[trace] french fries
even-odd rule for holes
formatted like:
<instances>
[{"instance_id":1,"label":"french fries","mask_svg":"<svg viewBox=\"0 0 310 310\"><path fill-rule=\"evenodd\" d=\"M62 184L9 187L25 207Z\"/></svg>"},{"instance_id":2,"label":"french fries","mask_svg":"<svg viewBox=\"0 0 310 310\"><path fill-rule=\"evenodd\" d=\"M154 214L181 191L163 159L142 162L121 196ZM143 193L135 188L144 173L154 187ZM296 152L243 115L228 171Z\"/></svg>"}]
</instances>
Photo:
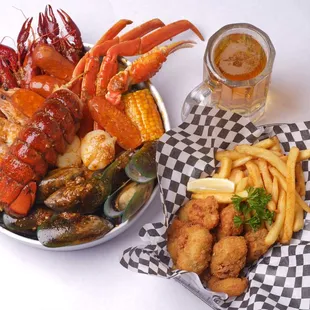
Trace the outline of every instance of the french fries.
<instances>
[{"instance_id":1,"label":"french fries","mask_svg":"<svg viewBox=\"0 0 310 310\"><path fill-rule=\"evenodd\" d=\"M296 147L292 147L289 153L287 163L287 174L286 178L287 186L287 196L285 216L284 229L283 235L281 239L281 243L287 244L291 240L293 232L294 225L295 209L296 208L295 203L296 202L295 195L295 169L297 160L299 153L299 149Z\"/></svg>"},{"instance_id":2,"label":"french fries","mask_svg":"<svg viewBox=\"0 0 310 310\"><path fill-rule=\"evenodd\" d=\"M218 151L215 156L215 158L217 161L221 161L224 158L230 158L232 160L236 160L244 157L244 155L239 153L239 152L231 150L227 150L229 151Z\"/></svg>"},{"instance_id":3,"label":"french fries","mask_svg":"<svg viewBox=\"0 0 310 310\"><path fill-rule=\"evenodd\" d=\"M229 180L230 180L236 184L244 177L244 174L242 170L238 168L236 168L231 170L231 175L230 173Z\"/></svg>"},{"instance_id":4,"label":"french fries","mask_svg":"<svg viewBox=\"0 0 310 310\"><path fill-rule=\"evenodd\" d=\"M278 170L273 167L270 167L269 169L272 175L277 178L279 182L281 187L287 192L287 186L285 178L281 174ZM297 205L298 205L308 213L310 213L310 207L305 203L297 192L296 190L295 192L296 201Z\"/></svg>"},{"instance_id":5,"label":"french fries","mask_svg":"<svg viewBox=\"0 0 310 310\"><path fill-rule=\"evenodd\" d=\"M272 225L265 239L265 243L270 246L274 243L276 242L283 226L285 218L286 200L286 195L285 191L281 188L278 204L278 212L276 216L275 222Z\"/></svg>"},{"instance_id":6,"label":"french fries","mask_svg":"<svg viewBox=\"0 0 310 310\"><path fill-rule=\"evenodd\" d=\"M269 150L248 145L240 145L235 148L238 152L251 156L264 159L270 164L273 166L286 177L287 175L287 168L284 162L276 155L271 151Z\"/></svg>"},{"instance_id":7,"label":"french fries","mask_svg":"<svg viewBox=\"0 0 310 310\"><path fill-rule=\"evenodd\" d=\"M299 155L297 159L297 162L299 162L310 159L310 150L303 150L299 152ZM282 155L284 156L281 156L281 159L286 162L288 158L286 155Z\"/></svg>"},{"instance_id":8,"label":"french fries","mask_svg":"<svg viewBox=\"0 0 310 310\"><path fill-rule=\"evenodd\" d=\"M310 208L302 198L306 193L305 178L302 168L301 161L310 159L310 150L300 150L296 147L292 147L287 156L283 151L279 140L276 136L261 141L252 145L236 145L233 150L225 150L216 152L215 157L221 164L219 170L215 173L213 177L228 179L235 184L234 193L228 193L213 191L193 192L192 199L204 199L210 196L214 196L218 203L225 205L232 203L233 196L237 195L243 198L248 198L248 187L264 188L267 193L271 195L271 200L268 202L267 207L273 217L268 212L268 221L265 219L263 223L267 229L268 233L265 239L265 243L270 246L277 241L285 244L289 243L292 237L293 233L302 229L304 225L304 211L310 213ZM244 230L247 231L247 223ZM272 225L269 220L273 221Z\"/></svg>"},{"instance_id":9,"label":"french fries","mask_svg":"<svg viewBox=\"0 0 310 310\"><path fill-rule=\"evenodd\" d=\"M304 226L304 212L302 208L295 208L295 215L294 222L293 231L296 232L300 231Z\"/></svg>"},{"instance_id":10,"label":"french fries","mask_svg":"<svg viewBox=\"0 0 310 310\"><path fill-rule=\"evenodd\" d=\"M255 187L264 187L263 183L258 166L252 161L248 161L245 165L248 171L249 175L249 176L253 181Z\"/></svg>"},{"instance_id":11,"label":"french fries","mask_svg":"<svg viewBox=\"0 0 310 310\"><path fill-rule=\"evenodd\" d=\"M277 204L279 195L279 189L278 180L275 176L273 179L272 186L272 190L271 195L272 193L272 199L275 203L276 204Z\"/></svg>"},{"instance_id":12,"label":"french fries","mask_svg":"<svg viewBox=\"0 0 310 310\"><path fill-rule=\"evenodd\" d=\"M192 194L192 199L205 199L209 196L214 196L218 203L223 204L228 204L232 203L232 198L235 194L235 193L225 193L210 191L207 191L203 192L197 192ZM236 194L239 196L245 198L248 196L248 192L247 191L243 191L241 192L237 192Z\"/></svg>"},{"instance_id":13,"label":"french fries","mask_svg":"<svg viewBox=\"0 0 310 310\"><path fill-rule=\"evenodd\" d=\"M253 159L252 158L251 156L246 156L242 157L233 161L232 166L232 168L236 168L240 167L244 165L249 161Z\"/></svg>"},{"instance_id":14,"label":"french fries","mask_svg":"<svg viewBox=\"0 0 310 310\"><path fill-rule=\"evenodd\" d=\"M235 191L237 192L241 192L245 190L248 186L248 177L245 177L243 178L237 183Z\"/></svg>"},{"instance_id":15,"label":"french fries","mask_svg":"<svg viewBox=\"0 0 310 310\"><path fill-rule=\"evenodd\" d=\"M266 189L269 194L272 194L272 191L273 181L271 177L270 173L268 169L268 166L266 161L262 159L258 159L257 162L259 169L263 179L264 185Z\"/></svg>"},{"instance_id":16,"label":"french fries","mask_svg":"<svg viewBox=\"0 0 310 310\"><path fill-rule=\"evenodd\" d=\"M275 141L271 138L267 138L267 139L261 141L257 143L253 144L253 146L261 148L268 149L274 146L275 145Z\"/></svg>"},{"instance_id":17,"label":"french fries","mask_svg":"<svg viewBox=\"0 0 310 310\"><path fill-rule=\"evenodd\" d=\"M302 168L302 164L300 163L299 162L296 166L296 189L298 193L299 193L301 197L304 197L306 193L305 179L304 176Z\"/></svg>"},{"instance_id":18,"label":"french fries","mask_svg":"<svg viewBox=\"0 0 310 310\"><path fill-rule=\"evenodd\" d=\"M299 152L299 155L297 160L298 162L310 159L310 150L303 150Z\"/></svg>"},{"instance_id":19,"label":"french fries","mask_svg":"<svg viewBox=\"0 0 310 310\"><path fill-rule=\"evenodd\" d=\"M276 205L272 199L267 205L268 210L271 211L276 211Z\"/></svg>"},{"instance_id":20,"label":"french fries","mask_svg":"<svg viewBox=\"0 0 310 310\"><path fill-rule=\"evenodd\" d=\"M272 151L276 151L282 154L283 154L281 146L279 140L276 136L272 137L271 139L274 143L274 145L270 148Z\"/></svg>"},{"instance_id":21,"label":"french fries","mask_svg":"<svg viewBox=\"0 0 310 310\"><path fill-rule=\"evenodd\" d=\"M230 172L231 174L232 164L232 160L230 158L226 157L224 157L221 161L221 166L218 175L219 178L229 178Z\"/></svg>"},{"instance_id":22,"label":"french fries","mask_svg":"<svg viewBox=\"0 0 310 310\"><path fill-rule=\"evenodd\" d=\"M256 147L258 147L268 149L274 146L275 145L275 141L273 139L270 138L263 140L253 145Z\"/></svg>"}]
</instances>

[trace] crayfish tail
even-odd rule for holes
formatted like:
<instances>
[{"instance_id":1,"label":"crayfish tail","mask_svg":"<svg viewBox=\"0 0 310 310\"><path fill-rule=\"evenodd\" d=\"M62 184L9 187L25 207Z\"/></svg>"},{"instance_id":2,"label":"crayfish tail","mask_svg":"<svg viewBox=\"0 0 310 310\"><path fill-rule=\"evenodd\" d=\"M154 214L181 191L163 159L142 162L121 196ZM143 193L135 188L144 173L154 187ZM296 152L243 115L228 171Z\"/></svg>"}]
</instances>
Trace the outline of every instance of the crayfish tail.
<instances>
[{"instance_id":1,"label":"crayfish tail","mask_svg":"<svg viewBox=\"0 0 310 310\"><path fill-rule=\"evenodd\" d=\"M7 214L13 217L18 218L25 217L28 213L35 201L36 192L37 188L36 182L30 182L23 188L17 197L12 203L5 206L4 209Z\"/></svg>"}]
</instances>

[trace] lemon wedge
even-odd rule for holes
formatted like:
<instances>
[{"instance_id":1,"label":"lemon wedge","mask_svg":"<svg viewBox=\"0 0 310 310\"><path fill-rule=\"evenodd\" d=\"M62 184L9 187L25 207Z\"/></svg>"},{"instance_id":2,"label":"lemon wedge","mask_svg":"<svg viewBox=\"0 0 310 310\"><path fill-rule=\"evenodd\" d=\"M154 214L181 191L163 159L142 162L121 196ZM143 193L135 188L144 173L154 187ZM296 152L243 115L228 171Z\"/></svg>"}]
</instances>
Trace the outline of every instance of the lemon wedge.
<instances>
[{"instance_id":1,"label":"lemon wedge","mask_svg":"<svg viewBox=\"0 0 310 310\"><path fill-rule=\"evenodd\" d=\"M225 193L233 193L235 189L235 183L227 179L219 178L203 178L194 180L188 182L187 186L187 190L191 192L195 192L210 191Z\"/></svg>"}]
</instances>

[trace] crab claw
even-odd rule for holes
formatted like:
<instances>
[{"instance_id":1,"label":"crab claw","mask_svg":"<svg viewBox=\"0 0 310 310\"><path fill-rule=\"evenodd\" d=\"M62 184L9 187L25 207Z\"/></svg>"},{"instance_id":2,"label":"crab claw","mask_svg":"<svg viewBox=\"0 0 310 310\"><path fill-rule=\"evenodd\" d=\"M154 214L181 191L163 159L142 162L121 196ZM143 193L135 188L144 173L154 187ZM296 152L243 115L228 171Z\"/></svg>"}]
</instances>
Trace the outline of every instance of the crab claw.
<instances>
[{"instance_id":1,"label":"crab claw","mask_svg":"<svg viewBox=\"0 0 310 310\"><path fill-rule=\"evenodd\" d=\"M135 84L146 81L152 77L158 72L162 65L170 54L180 49L193 47L194 41L180 41L171 44L167 46L157 47L154 48L149 52L143 55L135 61L123 71L120 72L111 79L109 83L107 88L108 92L106 95L106 99L110 102L114 104L118 104L121 99L121 95L128 90L129 86Z\"/></svg>"},{"instance_id":2,"label":"crab claw","mask_svg":"<svg viewBox=\"0 0 310 310\"><path fill-rule=\"evenodd\" d=\"M160 19L156 18L151 20L150 20L140 25L129 31L120 37L119 40L121 42L130 40L141 37L158 28L164 27L165 25Z\"/></svg>"},{"instance_id":3,"label":"crab claw","mask_svg":"<svg viewBox=\"0 0 310 310\"><path fill-rule=\"evenodd\" d=\"M200 40L204 41L204 38L198 29L192 23L187 20L180 20L175 22L174 22L167 25L163 27L158 29L150 34L146 36L141 39L141 54L147 52L156 46L169 39L170 39L176 35L188 30L192 30L199 38Z\"/></svg>"}]
</instances>

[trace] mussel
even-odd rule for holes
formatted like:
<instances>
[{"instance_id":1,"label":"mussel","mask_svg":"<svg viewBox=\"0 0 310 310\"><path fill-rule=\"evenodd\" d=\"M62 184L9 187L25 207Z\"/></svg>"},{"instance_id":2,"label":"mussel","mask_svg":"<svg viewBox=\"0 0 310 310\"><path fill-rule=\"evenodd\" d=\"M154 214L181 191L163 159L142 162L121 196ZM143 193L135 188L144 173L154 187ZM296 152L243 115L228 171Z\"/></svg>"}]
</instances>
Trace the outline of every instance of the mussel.
<instances>
[{"instance_id":1,"label":"mussel","mask_svg":"<svg viewBox=\"0 0 310 310\"><path fill-rule=\"evenodd\" d=\"M46 199L53 193L67 184L69 181L74 180L78 177L83 175L84 173L84 169L82 168L73 167L70 167L66 168L61 168L53 170L40 182L38 187L37 202L42 202Z\"/></svg>"},{"instance_id":2,"label":"mussel","mask_svg":"<svg viewBox=\"0 0 310 310\"><path fill-rule=\"evenodd\" d=\"M145 142L141 149L136 152L132 157L125 169L127 176L131 179L137 182L142 183L148 182L156 178L156 163L155 158L157 141L151 141L149 142Z\"/></svg>"},{"instance_id":3,"label":"mussel","mask_svg":"<svg viewBox=\"0 0 310 310\"><path fill-rule=\"evenodd\" d=\"M132 181L127 182L110 196L109 196L104 205L104 213L106 217L111 218L115 218L120 217L122 222L124 222L132 217L146 202L150 197L152 193L154 185L154 181L152 180L146 183L139 183Z\"/></svg>"},{"instance_id":4,"label":"mussel","mask_svg":"<svg viewBox=\"0 0 310 310\"><path fill-rule=\"evenodd\" d=\"M78 213L70 213L64 212L54 216L48 221L39 226L37 232L38 239L45 247L58 247L86 243L98 239L110 231L114 226L107 220L98 216L92 215L82 215Z\"/></svg>"},{"instance_id":5,"label":"mussel","mask_svg":"<svg viewBox=\"0 0 310 310\"><path fill-rule=\"evenodd\" d=\"M107 198L115 187L116 183L118 188L124 180L120 177L123 175L122 171L128 163L133 153L134 152L129 150L123 153L111 164L104 170L95 171L89 179L83 180L76 180L68 182L65 186L59 189L49 196L44 202L49 208L59 212L78 212L82 214L87 214L94 213Z\"/></svg>"},{"instance_id":6,"label":"mussel","mask_svg":"<svg viewBox=\"0 0 310 310\"><path fill-rule=\"evenodd\" d=\"M54 213L54 211L45 207L36 207L28 216L19 219L13 218L7 214L3 214L3 223L5 227L9 230L25 236L35 236L36 234L37 227L41 225L52 217Z\"/></svg>"}]
</instances>

